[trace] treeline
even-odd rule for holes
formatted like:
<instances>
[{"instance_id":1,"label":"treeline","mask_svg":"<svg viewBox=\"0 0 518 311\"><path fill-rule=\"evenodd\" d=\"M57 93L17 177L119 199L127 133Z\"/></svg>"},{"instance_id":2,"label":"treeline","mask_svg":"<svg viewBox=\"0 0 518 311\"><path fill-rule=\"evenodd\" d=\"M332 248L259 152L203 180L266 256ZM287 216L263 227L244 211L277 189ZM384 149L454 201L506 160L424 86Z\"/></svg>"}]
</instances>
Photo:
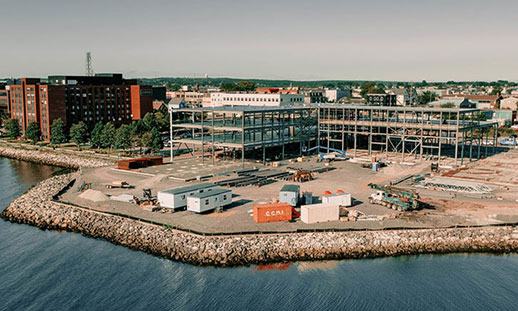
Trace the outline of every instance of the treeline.
<instances>
[{"instance_id":1,"label":"treeline","mask_svg":"<svg viewBox=\"0 0 518 311\"><path fill-rule=\"evenodd\" d=\"M147 84L171 86L173 89L183 85L196 85L214 87L220 87L225 83L236 83L246 81L255 83L257 87L287 87L292 86L296 87L311 88L325 87L332 88L339 88L343 89L348 88L358 87L367 82L386 88L397 87L417 87L432 86L441 87L464 86L471 85L477 87L517 87L518 83L506 80L490 81L458 81L436 82L428 82L424 80L419 82L391 81L346 80L332 80L310 81L284 80L254 79L220 78L190 78L168 77L163 77L159 78L144 78L139 80Z\"/></svg>"},{"instance_id":2,"label":"treeline","mask_svg":"<svg viewBox=\"0 0 518 311\"><path fill-rule=\"evenodd\" d=\"M75 123L68 129L65 124L60 118L53 121L50 129L50 143L53 145L58 145L66 143L72 143L76 144L78 148L82 145L89 143L91 148L113 149L113 148L125 150L133 148L148 148L155 151L163 148L163 142L161 132L169 130L169 121L168 117L159 112L155 113L148 113L142 120L135 120L128 124L123 124L117 127L112 123L107 123L97 122L91 132L84 122ZM25 133L25 139L29 140L34 144L41 141L42 137L39 124L35 122L31 122L27 127ZM8 136L12 139L16 139L22 136L22 132L18 120L14 119L6 120L5 126Z\"/></svg>"}]
</instances>

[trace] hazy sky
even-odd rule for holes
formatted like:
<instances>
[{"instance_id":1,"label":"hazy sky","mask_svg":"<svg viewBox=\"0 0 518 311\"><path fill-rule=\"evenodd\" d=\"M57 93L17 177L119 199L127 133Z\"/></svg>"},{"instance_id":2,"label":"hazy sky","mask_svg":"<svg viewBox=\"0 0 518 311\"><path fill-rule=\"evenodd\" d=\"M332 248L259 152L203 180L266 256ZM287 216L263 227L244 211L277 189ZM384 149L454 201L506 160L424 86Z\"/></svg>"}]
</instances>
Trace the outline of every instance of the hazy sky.
<instances>
[{"instance_id":1,"label":"hazy sky","mask_svg":"<svg viewBox=\"0 0 518 311\"><path fill-rule=\"evenodd\" d=\"M83 74L85 53L91 50L93 57L93 67L95 72L121 72L130 77L183 76L213 76L310 80L315 79L423 80L434 81L459 80L518 80L518 1L514 0L433 0L391 0L351 1L347 0L251 1L190 0L186 1L164 0L0 0L0 77L45 76L52 74Z\"/></svg>"}]
</instances>

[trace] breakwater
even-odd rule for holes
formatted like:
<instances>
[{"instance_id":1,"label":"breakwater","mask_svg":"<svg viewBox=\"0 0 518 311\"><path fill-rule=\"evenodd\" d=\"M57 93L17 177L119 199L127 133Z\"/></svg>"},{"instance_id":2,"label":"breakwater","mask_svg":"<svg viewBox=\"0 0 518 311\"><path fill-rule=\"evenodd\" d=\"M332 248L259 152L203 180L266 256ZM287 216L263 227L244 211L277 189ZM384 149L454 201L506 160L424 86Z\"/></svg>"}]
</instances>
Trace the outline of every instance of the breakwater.
<instances>
[{"instance_id":1,"label":"breakwater","mask_svg":"<svg viewBox=\"0 0 518 311\"><path fill-rule=\"evenodd\" d=\"M87 236L104 239L115 244L174 260L197 265L231 266L290 261L340 259L351 258L365 258L432 253L471 252L506 253L518 251L518 231L514 226L440 229L398 230L281 234L205 237L177 231L160 226L151 225L128 219L60 204L51 200L53 195L58 193L69 184L74 175L69 174L50 178L42 182L11 203L0 216L9 221L28 224L44 229L61 230L80 233Z\"/></svg>"},{"instance_id":2,"label":"breakwater","mask_svg":"<svg viewBox=\"0 0 518 311\"><path fill-rule=\"evenodd\" d=\"M14 159L41 164L70 168L89 167L98 167L112 164L114 162L112 161L91 157L86 154L84 155L80 155L58 152L60 151L26 149L12 147L5 145L0 145L0 157L4 157Z\"/></svg>"}]
</instances>

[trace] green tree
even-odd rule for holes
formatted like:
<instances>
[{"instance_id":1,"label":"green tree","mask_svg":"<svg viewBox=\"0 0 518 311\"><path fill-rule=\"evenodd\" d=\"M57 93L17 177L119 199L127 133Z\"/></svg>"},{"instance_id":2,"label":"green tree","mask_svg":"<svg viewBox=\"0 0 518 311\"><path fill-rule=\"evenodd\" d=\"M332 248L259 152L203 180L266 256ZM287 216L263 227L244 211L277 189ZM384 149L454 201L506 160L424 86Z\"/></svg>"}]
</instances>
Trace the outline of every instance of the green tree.
<instances>
[{"instance_id":1,"label":"green tree","mask_svg":"<svg viewBox=\"0 0 518 311\"><path fill-rule=\"evenodd\" d=\"M490 94L491 95L500 95L502 92L502 87L494 87Z\"/></svg>"},{"instance_id":2,"label":"green tree","mask_svg":"<svg viewBox=\"0 0 518 311\"><path fill-rule=\"evenodd\" d=\"M90 140L91 146L99 148L101 145L101 137L104 126L102 122L99 122L95 124L94 128L91 133Z\"/></svg>"},{"instance_id":3,"label":"green tree","mask_svg":"<svg viewBox=\"0 0 518 311\"><path fill-rule=\"evenodd\" d=\"M130 147L131 147L132 142L131 141L131 130L130 126L126 125L121 125L117 131L116 133L115 146L116 148L121 149L126 149Z\"/></svg>"},{"instance_id":4,"label":"green tree","mask_svg":"<svg viewBox=\"0 0 518 311\"><path fill-rule=\"evenodd\" d=\"M157 124L159 131L163 132L169 130L169 116L167 115L162 114L161 112L156 112L158 113L155 113L156 124Z\"/></svg>"},{"instance_id":5,"label":"green tree","mask_svg":"<svg viewBox=\"0 0 518 311\"><path fill-rule=\"evenodd\" d=\"M424 105L437 100L438 97L437 96L435 92L427 91L424 92L418 96L418 99L419 103Z\"/></svg>"},{"instance_id":6,"label":"green tree","mask_svg":"<svg viewBox=\"0 0 518 311\"><path fill-rule=\"evenodd\" d=\"M367 98L367 94L384 94L385 92L383 88L379 86L376 86L374 83L370 82L365 82L363 85L362 83L360 95L364 98Z\"/></svg>"},{"instance_id":7,"label":"green tree","mask_svg":"<svg viewBox=\"0 0 518 311\"><path fill-rule=\"evenodd\" d=\"M27 127L25 135L27 139L31 140L32 145L33 144L36 144L36 142L40 141L41 135L40 125L36 122L30 122L28 126Z\"/></svg>"},{"instance_id":8,"label":"green tree","mask_svg":"<svg viewBox=\"0 0 518 311\"><path fill-rule=\"evenodd\" d=\"M251 81L240 81L235 84L237 89L237 91L255 91L256 89L256 83Z\"/></svg>"},{"instance_id":9,"label":"green tree","mask_svg":"<svg viewBox=\"0 0 518 311\"><path fill-rule=\"evenodd\" d=\"M151 144L149 147L153 150L161 150L163 147L163 143L160 132L159 132L157 128L153 128L150 132L152 137Z\"/></svg>"},{"instance_id":10,"label":"green tree","mask_svg":"<svg viewBox=\"0 0 518 311\"><path fill-rule=\"evenodd\" d=\"M441 105L441 108L455 108L455 104L450 102L446 103L445 103Z\"/></svg>"},{"instance_id":11,"label":"green tree","mask_svg":"<svg viewBox=\"0 0 518 311\"><path fill-rule=\"evenodd\" d=\"M142 146L149 147L152 145L153 139L153 135L149 132L147 132L143 134L140 139L140 142Z\"/></svg>"},{"instance_id":12,"label":"green tree","mask_svg":"<svg viewBox=\"0 0 518 311\"><path fill-rule=\"evenodd\" d=\"M157 127L157 122L155 114L151 113L146 113L146 114L143 119L143 122L145 126L146 130L146 131L150 131L152 129Z\"/></svg>"},{"instance_id":13,"label":"green tree","mask_svg":"<svg viewBox=\"0 0 518 311\"><path fill-rule=\"evenodd\" d=\"M67 142L67 138L66 134L65 125L61 119L62 118L57 118L59 119L55 119L52 123L51 128L50 140L53 145L56 145L61 144Z\"/></svg>"},{"instance_id":14,"label":"green tree","mask_svg":"<svg viewBox=\"0 0 518 311\"><path fill-rule=\"evenodd\" d=\"M70 140L76 144L79 150L80 145L86 143L88 140L88 129L85 123L81 121L81 122L78 123L73 125L70 129Z\"/></svg>"},{"instance_id":15,"label":"green tree","mask_svg":"<svg viewBox=\"0 0 518 311\"><path fill-rule=\"evenodd\" d=\"M5 127L7 131L9 136L11 139L15 139L21 136L21 130L19 121L16 119L11 119L6 122Z\"/></svg>"},{"instance_id":16,"label":"green tree","mask_svg":"<svg viewBox=\"0 0 518 311\"><path fill-rule=\"evenodd\" d=\"M102 148L110 148L110 149L114 146L116 138L116 130L113 124L111 123L107 123L104 127L102 131L101 136L100 138L101 142L100 144Z\"/></svg>"}]
</instances>

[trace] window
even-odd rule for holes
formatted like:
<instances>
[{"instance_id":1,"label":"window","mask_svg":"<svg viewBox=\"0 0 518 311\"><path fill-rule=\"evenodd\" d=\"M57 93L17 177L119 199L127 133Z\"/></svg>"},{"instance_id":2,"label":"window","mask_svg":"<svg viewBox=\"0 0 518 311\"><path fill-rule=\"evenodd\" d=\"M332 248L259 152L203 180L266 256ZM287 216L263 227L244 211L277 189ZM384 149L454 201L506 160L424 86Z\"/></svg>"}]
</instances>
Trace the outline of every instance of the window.
<instances>
[{"instance_id":1,"label":"window","mask_svg":"<svg viewBox=\"0 0 518 311\"><path fill-rule=\"evenodd\" d=\"M226 200L227 199L227 195L225 195L227 194L223 195L223 200Z\"/></svg>"},{"instance_id":2,"label":"window","mask_svg":"<svg viewBox=\"0 0 518 311\"><path fill-rule=\"evenodd\" d=\"M205 205L208 205L209 203L209 199L206 199L205 201Z\"/></svg>"},{"instance_id":3,"label":"window","mask_svg":"<svg viewBox=\"0 0 518 311\"><path fill-rule=\"evenodd\" d=\"M185 195L182 195L181 198L181 200L185 200Z\"/></svg>"}]
</instances>

